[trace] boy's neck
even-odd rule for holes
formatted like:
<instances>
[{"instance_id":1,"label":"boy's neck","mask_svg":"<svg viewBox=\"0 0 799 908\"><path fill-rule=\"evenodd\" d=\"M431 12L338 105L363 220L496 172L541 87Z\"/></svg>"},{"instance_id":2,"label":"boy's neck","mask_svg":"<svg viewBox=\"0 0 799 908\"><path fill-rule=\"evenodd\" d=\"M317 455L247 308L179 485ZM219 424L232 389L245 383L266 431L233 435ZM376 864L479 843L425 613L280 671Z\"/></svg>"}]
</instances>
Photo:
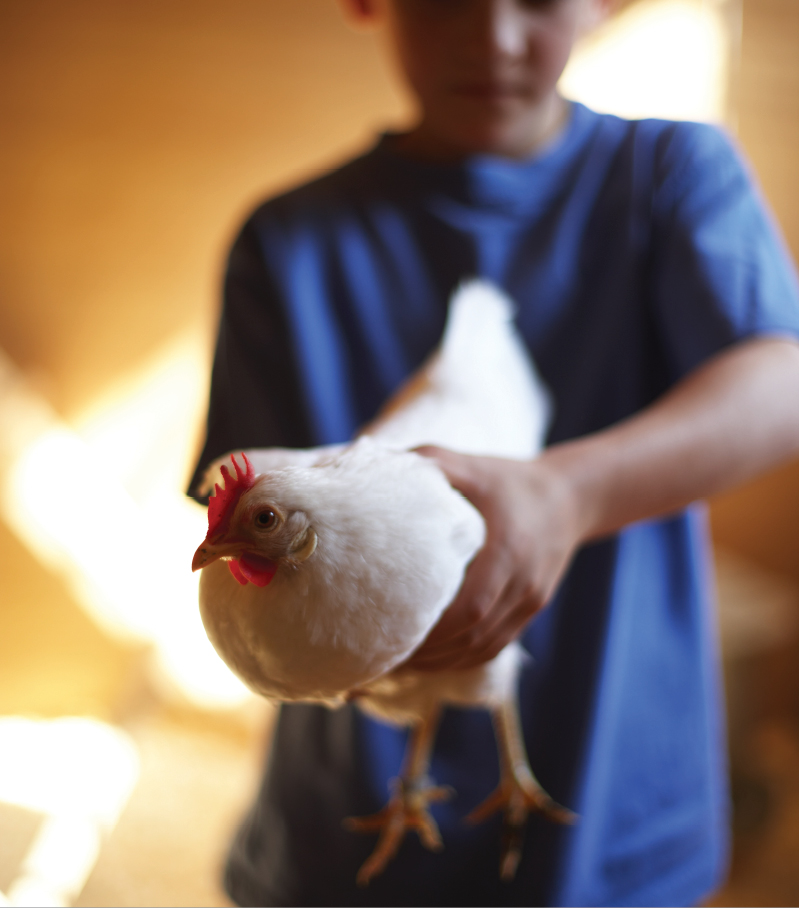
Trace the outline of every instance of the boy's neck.
<instances>
[{"instance_id":1,"label":"boy's neck","mask_svg":"<svg viewBox=\"0 0 799 908\"><path fill-rule=\"evenodd\" d=\"M517 122L497 135L471 141L449 136L423 115L419 124L408 131L394 136L394 146L397 151L406 156L435 163L455 163L475 154L485 154L516 160L523 160L530 157L557 137L567 125L571 105L556 92L550 99L522 122Z\"/></svg>"}]
</instances>

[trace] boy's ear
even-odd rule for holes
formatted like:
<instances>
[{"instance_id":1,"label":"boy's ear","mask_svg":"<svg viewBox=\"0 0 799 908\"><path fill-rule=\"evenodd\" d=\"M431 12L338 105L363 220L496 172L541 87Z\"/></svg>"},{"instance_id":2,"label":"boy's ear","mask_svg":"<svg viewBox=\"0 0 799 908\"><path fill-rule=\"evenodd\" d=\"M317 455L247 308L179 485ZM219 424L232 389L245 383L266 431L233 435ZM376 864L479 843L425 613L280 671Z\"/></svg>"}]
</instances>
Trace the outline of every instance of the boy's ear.
<instances>
[{"instance_id":1,"label":"boy's ear","mask_svg":"<svg viewBox=\"0 0 799 908\"><path fill-rule=\"evenodd\" d=\"M377 24L381 20L382 6L381 0L337 0L345 17L351 25L357 28L368 28Z\"/></svg>"}]
</instances>

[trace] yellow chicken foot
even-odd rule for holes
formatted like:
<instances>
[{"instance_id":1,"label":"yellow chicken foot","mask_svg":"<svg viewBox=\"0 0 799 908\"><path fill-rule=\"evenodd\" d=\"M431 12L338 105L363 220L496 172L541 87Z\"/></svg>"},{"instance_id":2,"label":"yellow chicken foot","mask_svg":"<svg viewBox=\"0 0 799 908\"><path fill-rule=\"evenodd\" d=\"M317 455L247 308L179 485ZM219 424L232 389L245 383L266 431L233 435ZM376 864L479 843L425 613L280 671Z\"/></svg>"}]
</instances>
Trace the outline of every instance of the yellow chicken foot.
<instances>
[{"instance_id":1,"label":"yellow chicken foot","mask_svg":"<svg viewBox=\"0 0 799 908\"><path fill-rule=\"evenodd\" d=\"M358 885L365 886L376 876L380 874L397 852L408 830L414 829L428 850L439 851L443 846L437 824L427 808L430 804L448 799L454 792L449 786L434 786L427 773L440 712L437 708L412 729L401 777L392 781L393 793L387 805L376 814L344 819L345 828L359 832L381 832L376 847L360 869L356 878Z\"/></svg>"},{"instance_id":2,"label":"yellow chicken foot","mask_svg":"<svg viewBox=\"0 0 799 908\"><path fill-rule=\"evenodd\" d=\"M532 812L539 811L555 822L570 824L576 821L577 815L558 804L547 794L535 777L530 767L524 744L517 704L515 699L495 709L492 713L500 756L500 783L496 790L481 804L466 817L467 822L474 824L481 822L499 810L504 810L504 824L500 863L500 875L502 880L509 881L514 878L521 855L524 829L528 815Z\"/></svg>"}]
</instances>

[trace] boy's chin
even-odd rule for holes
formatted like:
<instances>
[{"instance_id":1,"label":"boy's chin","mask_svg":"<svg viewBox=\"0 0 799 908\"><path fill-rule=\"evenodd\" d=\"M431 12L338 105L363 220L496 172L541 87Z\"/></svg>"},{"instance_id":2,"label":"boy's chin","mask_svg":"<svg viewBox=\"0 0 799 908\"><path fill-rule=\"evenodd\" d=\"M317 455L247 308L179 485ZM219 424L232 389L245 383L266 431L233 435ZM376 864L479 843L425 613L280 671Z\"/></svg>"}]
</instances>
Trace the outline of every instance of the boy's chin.
<instances>
[{"instance_id":1,"label":"boy's chin","mask_svg":"<svg viewBox=\"0 0 799 908\"><path fill-rule=\"evenodd\" d=\"M482 110L475 111L476 105L452 104L446 112L440 111L439 116L428 120L431 126L429 133L435 135L443 148L449 148L452 157L480 154L499 156L514 159L523 159L532 155L557 134L565 119L565 109L562 105L562 100L558 98L558 104L542 111L542 105L533 110L520 104L482 104Z\"/></svg>"},{"instance_id":2,"label":"boy's chin","mask_svg":"<svg viewBox=\"0 0 799 908\"><path fill-rule=\"evenodd\" d=\"M536 143L531 137L511 132L494 131L479 133L463 141L463 146L467 154L480 154L504 157L514 159L522 159L528 157L535 151Z\"/></svg>"},{"instance_id":3,"label":"boy's chin","mask_svg":"<svg viewBox=\"0 0 799 908\"><path fill-rule=\"evenodd\" d=\"M522 128L515 124L511 125L492 123L478 126L468 129L461 129L450 136L449 144L463 155L489 155L515 159L523 159L532 155L542 143L542 139L534 129Z\"/></svg>"}]
</instances>

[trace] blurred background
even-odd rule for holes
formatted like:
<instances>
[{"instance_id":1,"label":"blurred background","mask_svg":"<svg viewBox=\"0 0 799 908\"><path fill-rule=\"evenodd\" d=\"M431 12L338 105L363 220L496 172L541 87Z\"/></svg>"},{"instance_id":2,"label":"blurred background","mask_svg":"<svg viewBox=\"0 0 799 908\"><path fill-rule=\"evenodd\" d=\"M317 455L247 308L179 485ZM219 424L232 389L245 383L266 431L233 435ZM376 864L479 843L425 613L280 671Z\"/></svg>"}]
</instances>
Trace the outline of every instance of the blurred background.
<instances>
[{"instance_id":1,"label":"blurred background","mask_svg":"<svg viewBox=\"0 0 799 908\"><path fill-rule=\"evenodd\" d=\"M0 905L225 905L218 879L227 841L255 788L272 718L271 708L249 696L217 660L200 626L190 558L205 531L205 514L181 494L200 440L225 252L241 219L260 198L328 169L369 144L377 131L406 123L413 113L374 37L347 29L332 0L4 0L0 7L0 520ZM799 904L799 643L799 465L793 464L712 503L727 684L735 814L735 859L730 881L713 903L731 905ZM605 112L718 121L738 136L794 254L799 257L799 9L797 0L632 0L579 48L563 78L563 92Z\"/></svg>"}]
</instances>

